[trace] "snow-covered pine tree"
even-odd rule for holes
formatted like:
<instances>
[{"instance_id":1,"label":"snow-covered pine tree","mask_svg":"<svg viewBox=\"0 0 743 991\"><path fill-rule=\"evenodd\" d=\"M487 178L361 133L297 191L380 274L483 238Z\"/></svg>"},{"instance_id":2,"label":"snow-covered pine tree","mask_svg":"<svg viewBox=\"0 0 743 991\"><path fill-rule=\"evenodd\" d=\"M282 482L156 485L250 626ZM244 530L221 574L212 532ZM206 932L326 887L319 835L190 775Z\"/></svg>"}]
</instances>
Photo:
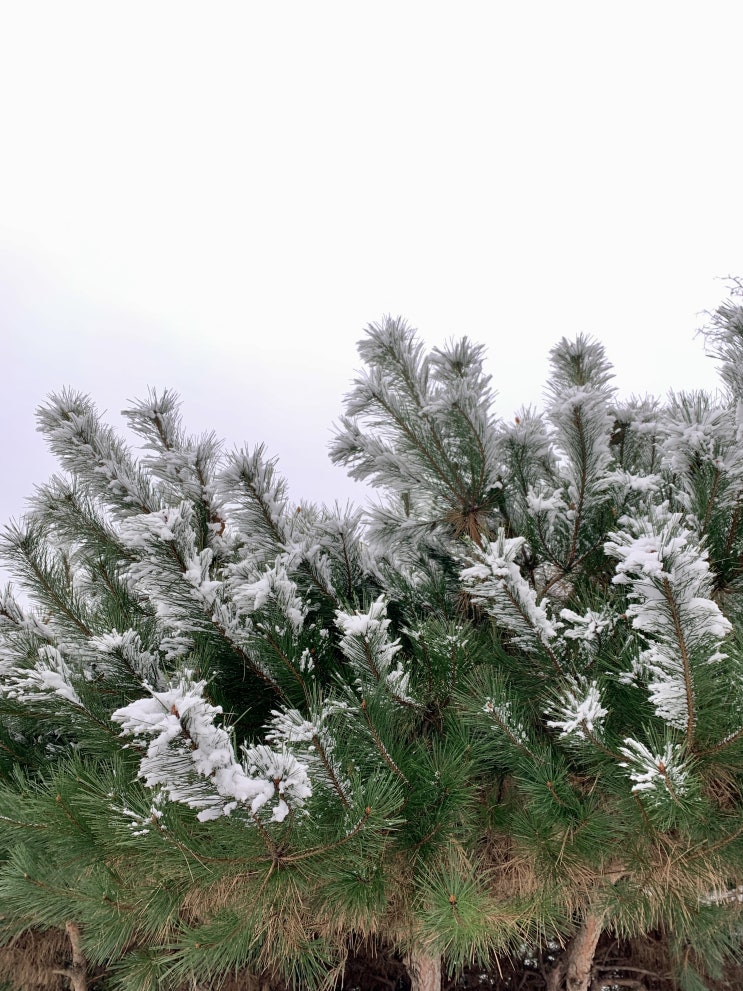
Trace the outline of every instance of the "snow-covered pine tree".
<instances>
[{"instance_id":1,"label":"snow-covered pine tree","mask_svg":"<svg viewBox=\"0 0 743 991\"><path fill-rule=\"evenodd\" d=\"M415 989L439 987L442 972L551 939L562 947L546 980L551 991L588 989L594 948L603 930L625 937L661 929L674 945L681 988L700 988L709 969L738 951L739 885L742 881L743 661L740 644L743 314L736 295L715 314L707 339L722 364L723 393L626 402L617 401L603 347L584 336L555 346L545 411L522 410L511 425L497 421L481 348L464 339L430 353L399 319L370 327L359 348L365 367L354 383L332 446L332 458L380 491L380 500L364 512L292 502L274 461L260 448L227 453L213 436L188 437L173 393L151 394L125 414L143 449L138 459L84 396L64 391L39 410L39 425L64 472L37 491L26 519L6 529L2 551L22 591L6 590L0 602L0 850L0 936L6 944L28 931L56 930L70 935L70 982L125 991L192 987L247 972L308 987L333 981L352 942L370 936L406 957Z\"/></svg>"}]
</instances>

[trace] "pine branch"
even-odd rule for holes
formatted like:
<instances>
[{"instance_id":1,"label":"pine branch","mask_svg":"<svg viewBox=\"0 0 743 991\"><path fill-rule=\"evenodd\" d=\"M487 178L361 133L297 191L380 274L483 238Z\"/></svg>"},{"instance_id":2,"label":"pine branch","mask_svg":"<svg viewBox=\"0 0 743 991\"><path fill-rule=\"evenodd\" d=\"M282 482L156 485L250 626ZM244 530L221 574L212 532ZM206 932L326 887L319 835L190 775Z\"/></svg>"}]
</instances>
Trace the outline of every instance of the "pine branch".
<instances>
[{"instance_id":1,"label":"pine branch","mask_svg":"<svg viewBox=\"0 0 743 991\"><path fill-rule=\"evenodd\" d=\"M690 750L693 745L695 725L696 724L695 697L690 657L685 638L678 606L668 578L664 577L661 582L671 615L682 664L687 713L686 736L687 746Z\"/></svg>"}]
</instances>

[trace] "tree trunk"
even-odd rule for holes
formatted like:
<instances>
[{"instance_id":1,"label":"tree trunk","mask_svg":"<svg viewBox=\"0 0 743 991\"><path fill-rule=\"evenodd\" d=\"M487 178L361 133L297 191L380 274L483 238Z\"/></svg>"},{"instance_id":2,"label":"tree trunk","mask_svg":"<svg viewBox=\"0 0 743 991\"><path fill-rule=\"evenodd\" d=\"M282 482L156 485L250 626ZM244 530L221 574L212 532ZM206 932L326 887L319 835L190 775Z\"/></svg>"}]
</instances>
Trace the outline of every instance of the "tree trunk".
<instances>
[{"instance_id":1,"label":"tree trunk","mask_svg":"<svg viewBox=\"0 0 743 991\"><path fill-rule=\"evenodd\" d=\"M411 991L441 991L442 972L440 955L431 955L423 951L414 951L407 956L406 961L407 970L411 979Z\"/></svg>"},{"instance_id":2,"label":"tree trunk","mask_svg":"<svg viewBox=\"0 0 743 991\"><path fill-rule=\"evenodd\" d=\"M87 970L86 960L82 948L81 935L79 925L72 921L68 921L65 926L72 950L72 967L66 970L65 975L70 979L71 991L88 991Z\"/></svg>"},{"instance_id":3,"label":"tree trunk","mask_svg":"<svg viewBox=\"0 0 743 991\"><path fill-rule=\"evenodd\" d=\"M551 970L547 972L545 977L546 987L546 991L561 991L562 981L564 974L564 963L562 959L559 959Z\"/></svg>"},{"instance_id":4,"label":"tree trunk","mask_svg":"<svg viewBox=\"0 0 743 991\"><path fill-rule=\"evenodd\" d=\"M581 927L569 945L567 953L565 987L567 991L588 991L591 982L594 953L602 931L603 916L590 914L585 917Z\"/></svg>"}]
</instances>

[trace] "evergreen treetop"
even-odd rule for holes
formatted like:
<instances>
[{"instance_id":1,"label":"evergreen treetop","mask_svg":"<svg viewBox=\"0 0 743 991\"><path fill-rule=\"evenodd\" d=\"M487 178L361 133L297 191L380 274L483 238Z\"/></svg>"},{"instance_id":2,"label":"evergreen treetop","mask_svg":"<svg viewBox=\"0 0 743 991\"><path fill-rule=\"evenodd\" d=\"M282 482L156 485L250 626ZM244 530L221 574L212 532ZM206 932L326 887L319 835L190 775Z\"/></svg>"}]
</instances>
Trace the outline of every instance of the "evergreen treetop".
<instances>
[{"instance_id":1,"label":"evergreen treetop","mask_svg":"<svg viewBox=\"0 0 743 991\"><path fill-rule=\"evenodd\" d=\"M37 490L26 518L6 527L1 550L22 592L7 588L0 599L0 940L47 928L75 934L78 966L112 990L177 989L248 971L308 987L334 979L353 941L372 937L406 957L416 987L434 986L439 972L555 940L551 988L587 989L593 949L603 929L625 937L661 929L674 935L681 987L699 989L716 962L737 952L738 887L743 881L743 653L740 634L743 539L743 324L738 289L713 317L706 339L721 364L722 391L619 401L603 346L584 336L554 346L545 410L522 409L511 424L497 420L482 348L464 338L429 352L401 319L370 326L358 349L364 365L346 398L330 457L379 492L366 510L293 502L275 461L260 447L227 452L213 435L188 436L173 392L152 393L124 413L143 450L137 457L84 396L65 389L40 408L37 421L63 472Z\"/></svg>"}]
</instances>

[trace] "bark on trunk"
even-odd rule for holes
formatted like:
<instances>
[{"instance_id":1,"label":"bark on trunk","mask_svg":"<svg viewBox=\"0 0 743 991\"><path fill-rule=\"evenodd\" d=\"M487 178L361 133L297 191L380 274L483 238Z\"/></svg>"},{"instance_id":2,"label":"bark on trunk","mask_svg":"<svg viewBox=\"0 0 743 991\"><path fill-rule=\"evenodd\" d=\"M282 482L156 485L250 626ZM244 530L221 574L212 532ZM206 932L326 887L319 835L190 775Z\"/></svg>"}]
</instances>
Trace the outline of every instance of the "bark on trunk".
<instances>
[{"instance_id":1,"label":"bark on trunk","mask_svg":"<svg viewBox=\"0 0 743 991\"><path fill-rule=\"evenodd\" d=\"M81 935L79 925L72 921L68 921L65 926L72 950L72 967L67 969L66 974L70 981L72 991L88 991L87 970L86 960L82 948Z\"/></svg>"},{"instance_id":2,"label":"bark on trunk","mask_svg":"<svg viewBox=\"0 0 743 991\"><path fill-rule=\"evenodd\" d=\"M546 975L546 991L561 991L564 972L564 965L562 960L558 960L554 967Z\"/></svg>"},{"instance_id":3,"label":"bark on trunk","mask_svg":"<svg viewBox=\"0 0 743 991\"><path fill-rule=\"evenodd\" d=\"M440 955L432 955L422 951L416 951L409 954L406 960L406 964L411 981L411 991L441 991L442 968Z\"/></svg>"},{"instance_id":4,"label":"bark on trunk","mask_svg":"<svg viewBox=\"0 0 743 991\"><path fill-rule=\"evenodd\" d=\"M595 950L602 931L602 923L603 919L601 915L588 915L584 920L582 926L569 945L567 954L565 987L567 991L588 991L591 983L593 962Z\"/></svg>"}]
</instances>

